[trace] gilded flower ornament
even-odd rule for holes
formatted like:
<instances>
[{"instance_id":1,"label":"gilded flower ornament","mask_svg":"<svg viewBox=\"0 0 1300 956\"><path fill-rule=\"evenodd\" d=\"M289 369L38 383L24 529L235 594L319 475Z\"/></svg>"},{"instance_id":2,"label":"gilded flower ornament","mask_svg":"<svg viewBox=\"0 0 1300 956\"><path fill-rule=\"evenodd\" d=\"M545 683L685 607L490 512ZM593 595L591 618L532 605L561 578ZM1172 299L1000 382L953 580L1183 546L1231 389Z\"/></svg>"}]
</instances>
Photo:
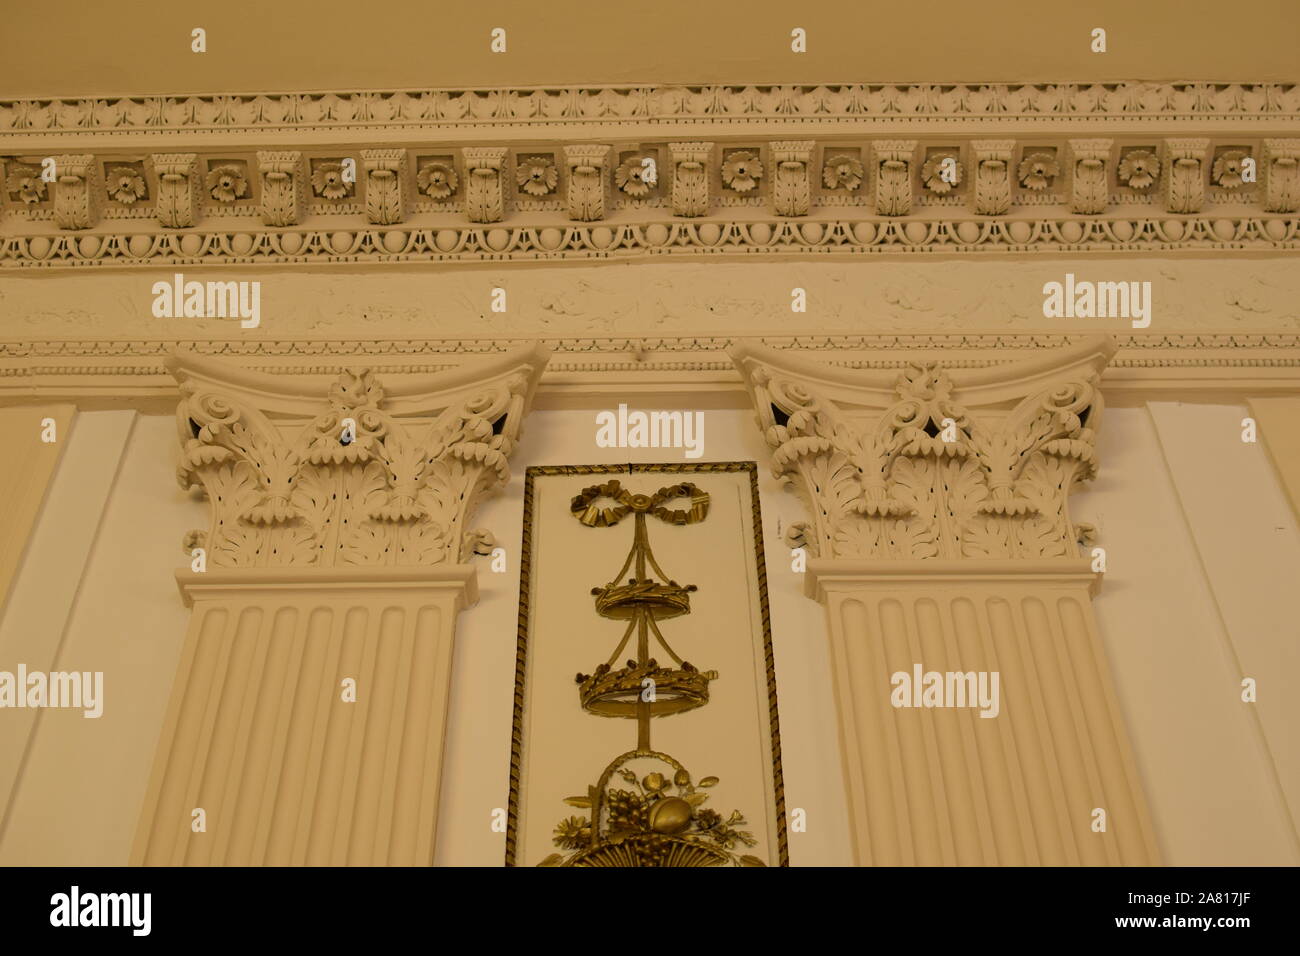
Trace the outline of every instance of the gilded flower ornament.
<instances>
[{"instance_id":1,"label":"gilded flower ornament","mask_svg":"<svg viewBox=\"0 0 1300 956\"><path fill-rule=\"evenodd\" d=\"M131 167L120 166L111 168L108 172L106 185L107 195L112 199L124 205L131 205L144 198L146 191L145 181L139 173Z\"/></svg>"},{"instance_id":2,"label":"gilded flower ornament","mask_svg":"<svg viewBox=\"0 0 1300 956\"><path fill-rule=\"evenodd\" d=\"M213 199L219 202L232 202L247 195L247 182L242 172L238 167L231 165L221 165L213 168L208 172L205 182L205 186Z\"/></svg>"},{"instance_id":3,"label":"gilded flower ornament","mask_svg":"<svg viewBox=\"0 0 1300 956\"><path fill-rule=\"evenodd\" d=\"M535 156L526 158L516 166L516 182L523 191L534 197L542 197L554 191L558 181L558 173L554 162L547 157Z\"/></svg>"},{"instance_id":4,"label":"gilded flower ornament","mask_svg":"<svg viewBox=\"0 0 1300 956\"><path fill-rule=\"evenodd\" d=\"M945 195L961 182L962 170L956 154L946 153L933 155L924 164L921 171L921 179L927 189L938 195Z\"/></svg>"},{"instance_id":5,"label":"gilded flower ornament","mask_svg":"<svg viewBox=\"0 0 1300 956\"><path fill-rule=\"evenodd\" d=\"M1060 172L1059 166L1055 158L1051 154L1043 152L1035 152L1024 157L1018 168L1018 177L1021 184L1026 188L1036 191L1046 189Z\"/></svg>"},{"instance_id":6,"label":"gilded flower ornament","mask_svg":"<svg viewBox=\"0 0 1300 956\"><path fill-rule=\"evenodd\" d=\"M627 195L638 198L645 197L656 183L654 158L638 154L629 157L620 164L615 173L616 186Z\"/></svg>"},{"instance_id":7,"label":"gilded flower ornament","mask_svg":"<svg viewBox=\"0 0 1300 956\"><path fill-rule=\"evenodd\" d=\"M1236 189L1244 184L1244 164L1249 155L1245 151L1237 150L1230 150L1223 153L1216 159L1212 168L1212 176L1215 183L1220 186L1227 189Z\"/></svg>"},{"instance_id":8,"label":"gilded flower ornament","mask_svg":"<svg viewBox=\"0 0 1300 956\"><path fill-rule=\"evenodd\" d=\"M420 191L431 198L436 199L445 199L454 193L458 185L458 176L452 167L443 163L434 162L427 164L420 169L417 178L417 184Z\"/></svg>"},{"instance_id":9,"label":"gilded flower ornament","mask_svg":"<svg viewBox=\"0 0 1300 956\"><path fill-rule=\"evenodd\" d=\"M863 163L857 158L849 155L839 155L829 158L825 163L823 169L823 183L829 189L841 189L852 192L858 189L862 182L864 171Z\"/></svg>"},{"instance_id":10,"label":"gilded flower ornament","mask_svg":"<svg viewBox=\"0 0 1300 956\"><path fill-rule=\"evenodd\" d=\"M763 174L763 166L757 155L749 151L740 150L733 153L724 161L721 172L723 182L730 188L739 193L746 193L755 189Z\"/></svg>"},{"instance_id":11,"label":"gilded flower ornament","mask_svg":"<svg viewBox=\"0 0 1300 956\"><path fill-rule=\"evenodd\" d=\"M1159 178L1159 160L1155 154L1146 150L1138 150L1126 154L1119 163L1117 175L1120 182L1133 190L1144 190L1150 188Z\"/></svg>"},{"instance_id":12,"label":"gilded flower ornament","mask_svg":"<svg viewBox=\"0 0 1300 956\"><path fill-rule=\"evenodd\" d=\"M342 199L349 194L349 187L344 178L342 162L325 162L318 165L312 175L312 182L315 193L324 198L332 200Z\"/></svg>"},{"instance_id":13,"label":"gilded flower ornament","mask_svg":"<svg viewBox=\"0 0 1300 956\"><path fill-rule=\"evenodd\" d=\"M27 204L36 204L46 197L46 185L40 177L40 171L36 167L28 166L15 166L6 179L6 188L12 194L16 194L21 201Z\"/></svg>"}]
</instances>

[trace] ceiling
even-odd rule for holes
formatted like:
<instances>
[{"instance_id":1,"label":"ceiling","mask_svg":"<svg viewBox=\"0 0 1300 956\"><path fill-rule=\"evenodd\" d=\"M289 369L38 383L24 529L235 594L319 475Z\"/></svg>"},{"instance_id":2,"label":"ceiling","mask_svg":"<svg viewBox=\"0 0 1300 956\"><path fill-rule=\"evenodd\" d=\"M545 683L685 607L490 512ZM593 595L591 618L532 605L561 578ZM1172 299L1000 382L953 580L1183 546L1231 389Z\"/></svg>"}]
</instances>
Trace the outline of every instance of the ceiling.
<instances>
[{"instance_id":1,"label":"ceiling","mask_svg":"<svg viewBox=\"0 0 1300 956\"><path fill-rule=\"evenodd\" d=\"M742 83L1106 81L1120 79L1270 81L1300 79L1300 1L1256 0L1246 3L1199 0L1093 0L1087 4L993 0L966 3L907 0L819 0L815 3L768 0L634 0L616 4L577 0L361 3L356 0L229 0L207 4L131 0L125 3L60 5L6 3L0 34L0 98L161 93L280 91L644 83ZM1088 47L1094 26L1108 30L1108 53L1094 55ZM799 26L808 33L808 53L790 52L790 31ZM207 53L190 52L190 30L200 26L207 30ZM489 52L489 30L507 29L507 52Z\"/></svg>"}]
</instances>

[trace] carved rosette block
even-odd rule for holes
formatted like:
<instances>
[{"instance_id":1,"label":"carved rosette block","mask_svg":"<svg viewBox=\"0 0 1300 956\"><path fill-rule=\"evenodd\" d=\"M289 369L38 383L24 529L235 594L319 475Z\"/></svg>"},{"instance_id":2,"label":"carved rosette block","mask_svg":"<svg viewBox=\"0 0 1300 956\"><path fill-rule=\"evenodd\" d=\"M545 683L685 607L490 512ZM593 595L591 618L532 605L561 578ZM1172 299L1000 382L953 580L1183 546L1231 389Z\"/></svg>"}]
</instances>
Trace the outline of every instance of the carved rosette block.
<instances>
[{"instance_id":1,"label":"carved rosette block","mask_svg":"<svg viewBox=\"0 0 1300 956\"><path fill-rule=\"evenodd\" d=\"M405 149L369 149L361 151L362 164L366 178L366 209L369 222L376 224L394 224L403 221L408 213L409 191L407 170L408 154Z\"/></svg>"},{"instance_id":2,"label":"carved rosette block","mask_svg":"<svg viewBox=\"0 0 1300 956\"><path fill-rule=\"evenodd\" d=\"M777 475L800 491L811 521L793 528L788 543L808 549L807 592L827 607L834 690L856 859L859 865L1150 865L1159 855L1090 602L1099 580L1080 548L1091 530L1070 520L1066 502L1072 487L1096 473L1096 433L1103 406L1098 380L1116 345L1100 336L1044 358L982 370L949 372L934 363L913 364L901 372L842 370L759 346L741 345L731 352L750 393ZM935 709L896 699L897 673L952 673L999 684L996 706L957 702ZM1107 811L1107 831L1093 832L1094 809Z\"/></svg>"},{"instance_id":3,"label":"carved rosette block","mask_svg":"<svg viewBox=\"0 0 1300 956\"><path fill-rule=\"evenodd\" d=\"M1111 154L1112 141L1108 139L1073 139L1068 141L1070 168L1070 201L1072 211L1077 214L1097 214L1105 211L1109 195L1109 188L1107 162Z\"/></svg>"},{"instance_id":4,"label":"carved rosette block","mask_svg":"<svg viewBox=\"0 0 1300 956\"><path fill-rule=\"evenodd\" d=\"M973 184L973 195L974 211L981 215L1000 215L1009 211L1012 195L1012 156L1015 145L1015 140L979 140L971 142L971 180Z\"/></svg>"},{"instance_id":5,"label":"carved rosette block","mask_svg":"<svg viewBox=\"0 0 1300 956\"><path fill-rule=\"evenodd\" d=\"M63 229L84 229L95 225L98 218L100 188L98 170L93 154L64 154L54 156L56 178L53 190L53 213L56 224Z\"/></svg>"},{"instance_id":6,"label":"carved rosette block","mask_svg":"<svg viewBox=\"0 0 1300 956\"><path fill-rule=\"evenodd\" d=\"M307 200L307 175L306 164L301 151L258 151L257 158L261 181L261 214L264 224L272 226L295 226L301 221Z\"/></svg>"},{"instance_id":7,"label":"carved rosette block","mask_svg":"<svg viewBox=\"0 0 1300 956\"><path fill-rule=\"evenodd\" d=\"M878 141L873 146L875 162L875 206L877 215L888 216L906 216L911 210L913 189L912 170L916 149L916 141Z\"/></svg>"},{"instance_id":8,"label":"carved rosette block","mask_svg":"<svg viewBox=\"0 0 1300 956\"><path fill-rule=\"evenodd\" d=\"M1195 213L1201 210L1205 196L1207 168L1206 157L1210 142L1207 138L1169 139L1164 142L1165 162L1164 175L1166 203L1168 211L1176 213Z\"/></svg>"},{"instance_id":9,"label":"carved rosette block","mask_svg":"<svg viewBox=\"0 0 1300 956\"><path fill-rule=\"evenodd\" d=\"M1264 208L1271 212L1289 213L1300 209L1300 139L1265 139L1263 152Z\"/></svg>"},{"instance_id":10,"label":"carved rosette block","mask_svg":"<svg viewBox=\"0 0 1300 956\"><path fill-rule=\"evenodd\" d=\"M771 192L774 214L782 216L803 216L808 214L811 204L810 168L813 149L816 145L814 141L779 141L770 143L770 155L774 168L771 187Z\"/></svg>"},{"instance_id":11,"label":"carved rosette block","mask_svg":"<svg viewBox=\"0 0 1300 956\"><path fill-rule=\"evenodd\" d=\"M152 163L158 179L158 190L155 205L158 220L163 226L173 228L188 228L195 225L200 207L200 181L197 155L193 153L179 154L153 154Z\"/></svg>"},{"instance_id":12,"label":"carved rosette block","mask_svg":"<svg viewBox=\"0 0 1300 956\"><path fill-rule=\"evenodd\" d=\"M462 151L466 174L465 197L466 213L471 222L487 223L501 221L504 216L504 179L502 174L507 151L506 147L466 147Z\"/></svg>"},{"instance_id":13,"label":"carved rosette block","mask_svg":"<svg viewBox=\"0 0 1300 956\"><path fill-rule=\"evenodd\" d=\"M468 527L478 502L509 479L508 463L547 356L541 348L527 348L386 392L377 375L365 369L346 370L327 386L294 383L187 353L167 361L183 395L177 410L181 485L202 490L211 504L208 529L187 535L185 548L202 548L207 567L176 572L184 599L193 611L131 859L149 865L429 865L433 860L443 742L457 614L476 600L476 576L467 559L491 547L491 535ZM190 832L191 809L204 808L209 832Z\"/></svg>"},{"instance_id":14,"label":"carved rosette block","mask_svg":"<svg viewBox=\"0 0 1300 956\"><path fill-rule=\"evenodd\" d=\"M673 174L671 190L671 198L674 216L695 217L707 215L709 206L708 164L712 155L713 144L702 142L677 142L668 144L672 160Z\"/></svg>"},{"instance_id":15,"label":"carved rosette block","mask_svg":"<svg viewBox=\"0 0 1300 956\"><path fill-rule=\"evenodd\" d=\"M580 221L595 221L605 217L606 169L610 149L609 145L584 145L564 146L563 152L567 173L567 197L569 218Z\"/></svg>"}]
</instances>

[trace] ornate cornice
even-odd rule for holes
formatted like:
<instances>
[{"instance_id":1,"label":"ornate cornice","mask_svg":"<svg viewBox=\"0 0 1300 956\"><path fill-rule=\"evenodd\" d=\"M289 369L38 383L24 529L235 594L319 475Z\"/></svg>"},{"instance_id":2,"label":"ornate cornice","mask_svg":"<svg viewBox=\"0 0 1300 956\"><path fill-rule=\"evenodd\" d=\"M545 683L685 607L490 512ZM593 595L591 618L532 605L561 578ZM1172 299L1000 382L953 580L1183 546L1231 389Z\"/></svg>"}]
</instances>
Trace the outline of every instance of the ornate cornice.
<instances>
[{"instance_id":1,"label":"ornate cornice","mask_svg":"<svg viewBox=\"0 0 1300 956\"><path fill-rule=\"evenodd\" d=\"M795 257L1044 252L1291 251L1300 243L1300 85L1189 83L1011 85L632 87L555 90L423 91L139 97L114 100L28 100L0 103L0 268L529 261L702 255Z\"/></svg>"},{"instance_id":2,"label":"ornate cornice","mask_svg":"<svg viewBox=\"0 0 1300 956\"><path fill-rule=\"evenodd\" d=\"M1095 442L1103 405L1099 387L1101 374L1116 348L1106 337L1093 337L1032 360L950 374L939 362L909 363L900 373L841 369L753 345L738 345L731 354L749 390L765 440L772 450L772 473L795 486L805 501L811 522L792 526L786 540L822 559L917 560L1078 558L1091 530L1070 521L1066 500L1075 482L1095 476L1097 464Z\"/></svg>"},{"instance_id":3,"label":"ornate cornice","mask_svg":"<svg viewBox=\"0 0 1300 956\"><path fill-rule=\"evenodd\" d=\"M177 474L182 488L201 488L212 506L209 528L187 534L184 547L205 549L207 566L217 568L388 566L415 567L464 563L476 549L492 546L490 533L466 527L481 496L508 481L508 463L547 357L545 349L534 347L386 389L371 369L355 368L339 373L326 394L309 384L248 370L223 360L176 352L165 363L181 390L176 416L182 452Z\"/></svg>"},{"instance_id":4,"label":"ornate cornice","mask_svg":"<svg viewBox=\"0 0 1300 956\"><path fill-rule=\"evenodd\" d=\"M236 360L244 367L269 376L292 377L324 394L332 378L361 363L389 382L400 382L460 367L468 356L496 356L503 360L518 348L544 348L552 356L541 379L541 403L549 407L603 407L614 398L611 389L669 390L710 402L708 407L735 407L747 400L728 350L750 342L784 354L813 358L843 369L897 372L913 361L941 360L945 369L984 369L1005 365L1009 359L1055 352L1088 339L1083 334L1025 332L766 336L743 339L731 336L510 339L225 340L81 340L0 342L0 405L69 399L90 407L174 401L178 391L165 363L172 351ZM1108 391L1118 399L1143 401L1155 395L1217 394L1228 400L1300 388L1300 333L1182 334L1120 333L1113 336L1117 351L1104 373Z\"/></svg>"},{"instance_id":5,"label":"ornate cornice","mask_svg":"<svg viewBox=\"0 0 1300 956\"><path fill-rule=\"evenodd\" d=\"M1300 115L1300 88L1294 83L1127 82L1104 83L972 84L886 84L669 86L663 85L532 88L388 90L30 99L0 101L0 134L7 136L31 132L83 135L133 131L178 133L213 130L337 130L518 124L666 122L677 123L775 119L796 123L832 119L879 122L897 118L952 119L991 122L1008 119L1214 119L1293 118Z\"/></svg>"}]
</instances>

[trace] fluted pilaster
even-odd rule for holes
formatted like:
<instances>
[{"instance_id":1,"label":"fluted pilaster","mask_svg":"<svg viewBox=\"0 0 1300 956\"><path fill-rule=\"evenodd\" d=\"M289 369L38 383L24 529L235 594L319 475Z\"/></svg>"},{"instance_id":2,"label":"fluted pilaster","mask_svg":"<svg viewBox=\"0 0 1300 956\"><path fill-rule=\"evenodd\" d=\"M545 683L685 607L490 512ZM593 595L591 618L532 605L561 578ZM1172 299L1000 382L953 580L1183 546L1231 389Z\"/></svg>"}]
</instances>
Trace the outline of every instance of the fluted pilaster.
<instances>
[{"instance_id":1,"label":"fluted pilaster","mask_svg":"<svg viewBox=\"0 0 1300 956\"><path fill-rule=\"evenodd\" d=\"M790 529L790 545L808 550L807 592L827 607L835 697L856 861L865 865L1140 865L1158 862L1156 844L1090 601L1102 576L1088 548L1093 530L1072 520L1066 502L1073 485L1096 473L1095 437L1103 408L1098 379L1114 347L1099 337L1035 361L951 374L935 363L918 363L900 373L844 371L749 345L732 352L748 386L779 477L793 484L807 504L810 521Z\"/></svg>"},{"instance_id":2,"label":"fluted pilaster","mask_svg":"<svg viewBox=\"0 0 1300 956\"><path fill-rule=\"evenodd\" d=\"M211 523L185 540L192 567L176 573L184 600L193 610L136 839L133 862L148 865L428 865L433 861L444 736L457 614L478 597L472 554L492 547L491 534L467 527L479 499L508 479L508 462L546 357L542 350L526 349L386 394L378 378L363 368L346 372L319 393L213 360L179 355L169 363L184 395L178 410L182 486L201 488L211 503Z\"/></svg>"}]
</instances>

